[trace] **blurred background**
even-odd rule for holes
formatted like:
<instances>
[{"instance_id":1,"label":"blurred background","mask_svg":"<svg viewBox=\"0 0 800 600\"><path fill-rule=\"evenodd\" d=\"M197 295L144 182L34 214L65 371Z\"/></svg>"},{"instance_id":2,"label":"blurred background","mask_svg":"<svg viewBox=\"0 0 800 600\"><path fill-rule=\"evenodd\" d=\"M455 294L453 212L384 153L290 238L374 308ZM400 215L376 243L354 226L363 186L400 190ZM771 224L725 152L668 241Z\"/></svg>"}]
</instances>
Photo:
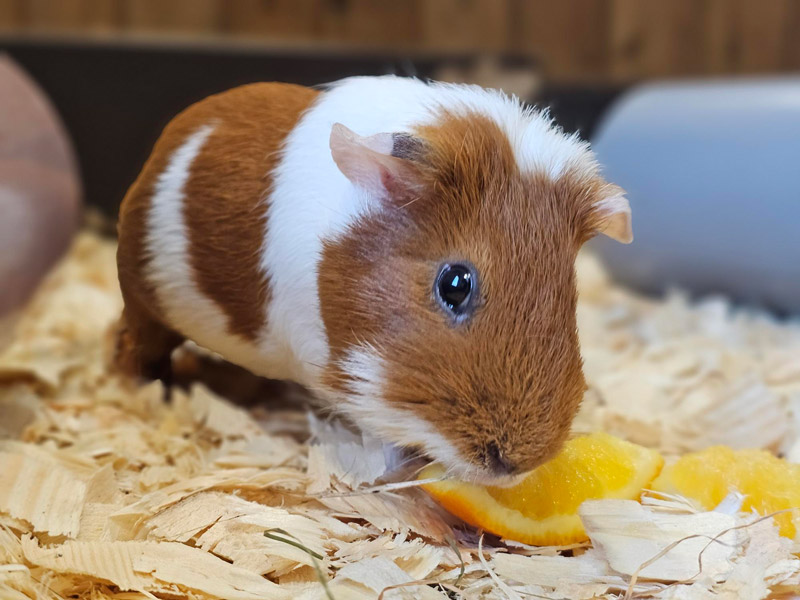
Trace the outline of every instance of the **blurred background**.
<instances>
[{"instance_id":1,"label":"blurred background","mask_svg":"<svg viewBox=\"0 0 800 600\"><path fill-rule=\"evenodd\" d=\"M113 211L160 129L174 112L210 93L249 81L278 80L315 84L354 74L400 73L496 85L551 106L561 124L589 136L606 103L631 83L654 78L783 72L800 69L800 2L787 0L165 0L0 0L0 44L41 84L55 102L78 148L88 201Z\"/></svg>"},{"instance_id":2,"label":"blurred background","mask_svg":"<svg viewBox=\"0 0 800 600\"><path fill-rule=\"evenodd\" d=\"M206 95L251 81L278 80L312 85L348 76L393 73L500 87L538 105L549 107L558 123L594 142L611 178L629 189L633 205L638 251L599 248L609 259L617 278L652 292L676 283L704 293L720 291L783 311L800 311L800 260L777 270L783 280L775 284L775 257L800 256L800 199L791 164L800 159L800 93L794 73L800 70L800 0L0 0L0 48L15 64L11 68L49 99L53 133L63 126L74 152L60 164L74 164L81 199L112 217L164 124L179 110ZM732 267L719 263L730 258L731 247L760 245L769 239L774 247ZM0 137L24 127L18 112L7 108L0 116ZM769 278L759 283L752 276L769 265ZM0 81L0 102L10 101L9 88ZM753 154L778 158L753 166ZM750 293L739 282L746 266ZM702 266L687 278L686 263ZM763 197L764 181L770 181L768 198ZM767 212L774 218L768 222L758 221Z\"/></svg>"}]
</instances>

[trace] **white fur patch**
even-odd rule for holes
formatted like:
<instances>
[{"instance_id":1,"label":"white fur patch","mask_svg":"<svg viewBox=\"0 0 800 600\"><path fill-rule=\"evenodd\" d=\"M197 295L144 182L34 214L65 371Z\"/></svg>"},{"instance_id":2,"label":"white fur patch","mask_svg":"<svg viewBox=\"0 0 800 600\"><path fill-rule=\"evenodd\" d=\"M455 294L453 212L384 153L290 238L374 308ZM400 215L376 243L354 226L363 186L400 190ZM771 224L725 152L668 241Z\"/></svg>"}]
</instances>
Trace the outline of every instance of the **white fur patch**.
<instances>
[{"instance_id":1,"label":"white fur patch","mask_svg":"<svg viewBox=\"0 0 800 600\"><path fill-rule=\"evenodd\" d=\"M485 115L493 120L505 134L511 144L519 169L524 172L543 172L553 179L558 179L568 168L577 168L592 176L599 168L587 142L581 140L577 134L567 135L555 124L547 112L523 106L517 97L509 96L498 90L486 89L472 85L436 83L429 85L432 97L428 106L432 113L435 106L442 106L460 115L469 111Z\"/></svg>"},{"instance_id":2,"label":"white fur patch","mask_svg":"<svg viewBox=\"0 0 800 600\"><path fill-rule=\"evenodd\" d=\"M343 80L333 85L330 93L339 95L362 111L380 113L386 120L383 127L371 128L368 115L364 123L340 121L363 136L384 132L407 131L411 125L433 123L442 107L458 115L473 112L487 116L495 122L506 135L513 149L520 170L530 172L544 172L555 180L570 167L581 169L591 174L596 174L598 166L587 142L581 140L577 134L567 135L553 122L546 110L525 107L517 97L508 95L500 90L487 89L472 85L436 82L426 83L416 79L387 76L383 77L356 77Z\"/></svg>"},{"instance_id":3,"label":"white fur patch","mask_svg":"<svg viewBox=\"0 0 800 600\"><path fill-rule=\"evenodd\" d=\"M383 399L384 374L385 368L383 358L374 350L361 347L352 349L340 365L343 371L353 378L346 396L336 408L349 416L364 431L400 446L420 447L427 455L443 464L449 472L464 479L483 481L496 481L489 473L465 461L453 444L427 421L406 410L393 407Z\"/></svg>"},{"instance_id":4,"label":"white fur patch","mask_svg":"<svg viewBox=\"0 0 800 600\"><path fill-rule=\"evenodd\" d=\"M520 102L501 93L474 86L435 83L427 84L415 79L388 76L351 78L334 84L320 95L286 139L282 158L273 174L261 267L269 277L272 299L267 311L267 327L262 336L261 348L274 354L281 350L295 362L289 376L313 388L328 358L328 344L320 314L317 278L323 240L335 238L362 213L376 207L376 200L352 185L337 168L331 156L329 141L333 124L340 122L361 136L408 131L414 126L434 121L440 107L455 112L475 111L493 118L508 136L521 169L531 171L542 170L555 178L571 166L594 172L597 168L587 144L576 137L564 135L544 113L523 108Z\"/></svg>"},{"instance_id":5,"label":"white fur patch","mask_svg":"<svg viewBox=\"0 0 800 600\"><path fill-rule=\"evenodd\" d=\"M172 155L167 166L156 182L147 219L146 248L150 259L147 277L155 288L157 298L173 328L197 343L220 354L229 360L257 372L263 369L263 361L256 347L241 337L228 333L227 318L214 302L200 291L194 281L188 255L188 237L183 215L184 189L192 163L213 131L214 125L206 125L191 134Z\"/></svg>"}]
</instances>

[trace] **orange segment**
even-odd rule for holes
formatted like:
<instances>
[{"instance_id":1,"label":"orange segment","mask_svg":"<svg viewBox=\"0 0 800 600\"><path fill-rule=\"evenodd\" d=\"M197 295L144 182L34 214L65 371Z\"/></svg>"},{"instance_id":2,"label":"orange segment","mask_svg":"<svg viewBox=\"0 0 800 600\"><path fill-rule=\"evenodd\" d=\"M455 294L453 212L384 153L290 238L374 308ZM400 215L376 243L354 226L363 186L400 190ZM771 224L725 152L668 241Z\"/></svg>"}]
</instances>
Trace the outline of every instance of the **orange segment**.
<instances>
[{"instance_id":1,"label":"orange segment","mask_svg":"<svg viewBox=\"0 0 800 600\"><path fill-rule=\"evenodd\" d=\"M557 457L533 471L516 486L505 488L491 487L450 480L427 484L423 486L443 507L466 522L506 538L537 545L561 545L586 540L586 535L578 514L578 508L584 500L605 498L626 499L639 499L642 490L655 478L664 463L658 452L627 442L604 433L597 433L569 441ZM442 466L434 464L421 471L420 478L434 478L445 474Z\"/></svg>"},{"instance_id":2,"label":"orange segment","mask_svg":"<svg viewBox=\"0 0 800 600\"><path fill-rule=\"evenodd\" d=\"M665 468L652 485L654 490L680 495L694 500L706 509L710 510L717 506L730 491L737 491L745 496L742 509L746 511L754 510L760 514L765 515L788 508L800 507L800 465L789 463L764 450L752 449L734 451L728 447L719 446L683 456L674 464ZM783 535L794 539L800 522L800 510L775 516Z\"/></svg>"}]
</instances>

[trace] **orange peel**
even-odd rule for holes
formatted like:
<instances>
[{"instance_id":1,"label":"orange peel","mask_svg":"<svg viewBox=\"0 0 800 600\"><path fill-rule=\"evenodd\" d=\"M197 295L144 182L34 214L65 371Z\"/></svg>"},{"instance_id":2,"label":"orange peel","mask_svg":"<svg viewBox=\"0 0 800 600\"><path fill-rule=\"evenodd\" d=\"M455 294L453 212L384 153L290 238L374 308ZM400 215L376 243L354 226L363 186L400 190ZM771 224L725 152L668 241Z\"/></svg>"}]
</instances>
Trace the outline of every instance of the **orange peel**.
<instances>
[{"instance_id":1,"label":"orange peel","mask_svg":"<svg viewBox=\"0 0 800 600\"><path fill-rule=\"evenodd\" d=\"M639 499L642 490L652 482L663 466L663 459L657 451L633 444L605 433L597 433L570 440L555 458L532 471L518 484L505 488L479 485L448 479L422 485L447 510L468 523L505 538L532 545L562 545L585 541L587 537L578 513L579 507L584 500L608 498L621 499ZM441 465L432 464L419 473L421 479L442 477L446 472Z\"/></svg>"}]
</instances>

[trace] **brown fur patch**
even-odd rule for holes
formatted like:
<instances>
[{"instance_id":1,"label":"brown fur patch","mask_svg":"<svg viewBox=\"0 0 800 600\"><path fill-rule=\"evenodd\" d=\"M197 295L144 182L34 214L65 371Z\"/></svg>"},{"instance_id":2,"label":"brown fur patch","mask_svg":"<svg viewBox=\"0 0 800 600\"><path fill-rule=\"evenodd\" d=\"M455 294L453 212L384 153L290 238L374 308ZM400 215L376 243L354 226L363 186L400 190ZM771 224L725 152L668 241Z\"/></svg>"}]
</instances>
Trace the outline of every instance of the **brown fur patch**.
<instances>
[{"instance_id":1,"label":"brown fur patch","mask_svg":"<svg viewBox=\"0 0 800 600\"><path fill-rule=\"evenodd\" d=\"M228 318L230 332L254 340L265 323L265 307L269 299L268 281L259 264L266 228L266 213L270 188L270 174L277 165L284 140L316 96L316 91L294 85L267 83L244 86L204 100L195 110L206 112L205 123L217 121L216 127L191 165L191 175L185 190L184 211L189 237L189 253L193 272L199 289L220 306Z\"/></svg>"},{"instance_id":2,"label":"brown fur patch","mask_svg":"<svg viewBox=\"0 0 800 600\"><path fill-rule=\"evenodd\" d=\"M177 137L162 135L138 177L129 189L120 207L117 229L118 233L117 265L122 294L126 305L134 304L155 319L160 319L161 312L155 291L145 277L149 260L145 246L147 227L147 216L150 210L152 190L159 173L165 169L170 155L177 147L180 141Z\"/></svg>"},{"instance_id":3,"label":"brown fur patch","mask_svg":"<svg viewBox=\"0 0 800 600\"><path fill-rule=\"evenodd\" d=\"M571 172L554 181L543 174L520 173L507 138L492 120L476 115L460 117L444 114L438 123L417 130L427 149L417 164L424 192L398 196L385 210L362 218L348 234L325 246L320 275L321 310L333 353L326 375L327 384L345 391L349 376L335 362L366 341L378 350L387 366L384 399L393 406L427 420L458 449L465 460L487 471L500 460L516 473L531 469L557 452L568 433L585 388L576 328L576 292L574 260L591 224L591 204L602 183ZM473 264L478 271L479 306L470 321L456 324L434 300L434 281L442 263L463 261Z\"/></svg>"},{"instance_id":4,"label":"brown fur patch","mask_svg":"<svg viewBox=\"0 0 800 600\"><path fill-rule=\"evenodd\" d=\"M120 248L118 258L122 288L136 289L137 299L146 306L157 306L154 294L144 279L146 259L143 244L146 218L155 181L164 170L173 152L193 133L203 126L213 124L214 130L193 162L185 189L184 214L188 235L188 250L193 275L200 290L218 304L228 318L230 332L254 339L265 323L265 305L269 299L268 281L258 265L265 232L269 175L276 166L284 139L317 95L315 90L276 82L243 86L208 98L186 109L167 126L140 176L124 200L120 217Z\"/></svg>"},{"instance_id":5,"label":"brown fur patch","mask_svg":"<svg viewBox=\"0 0 800 600\"><path fill-rule=\"evenodd\" d=\"M145 243L147 231L147 218L151 205L152 190L159 175L166 168L169 158L189 131L188 127L182 128L170 125L160 137L137 179L131 186L121 204L117 228L118 232L117 267L121 290L125 306L118 328L114 361L117 367L130 375L159 376L169 361L170 352L181 342L180 337L170 330L164 320L156 292L146 276L149 259Z\"/></svg>"}]
</instances>

